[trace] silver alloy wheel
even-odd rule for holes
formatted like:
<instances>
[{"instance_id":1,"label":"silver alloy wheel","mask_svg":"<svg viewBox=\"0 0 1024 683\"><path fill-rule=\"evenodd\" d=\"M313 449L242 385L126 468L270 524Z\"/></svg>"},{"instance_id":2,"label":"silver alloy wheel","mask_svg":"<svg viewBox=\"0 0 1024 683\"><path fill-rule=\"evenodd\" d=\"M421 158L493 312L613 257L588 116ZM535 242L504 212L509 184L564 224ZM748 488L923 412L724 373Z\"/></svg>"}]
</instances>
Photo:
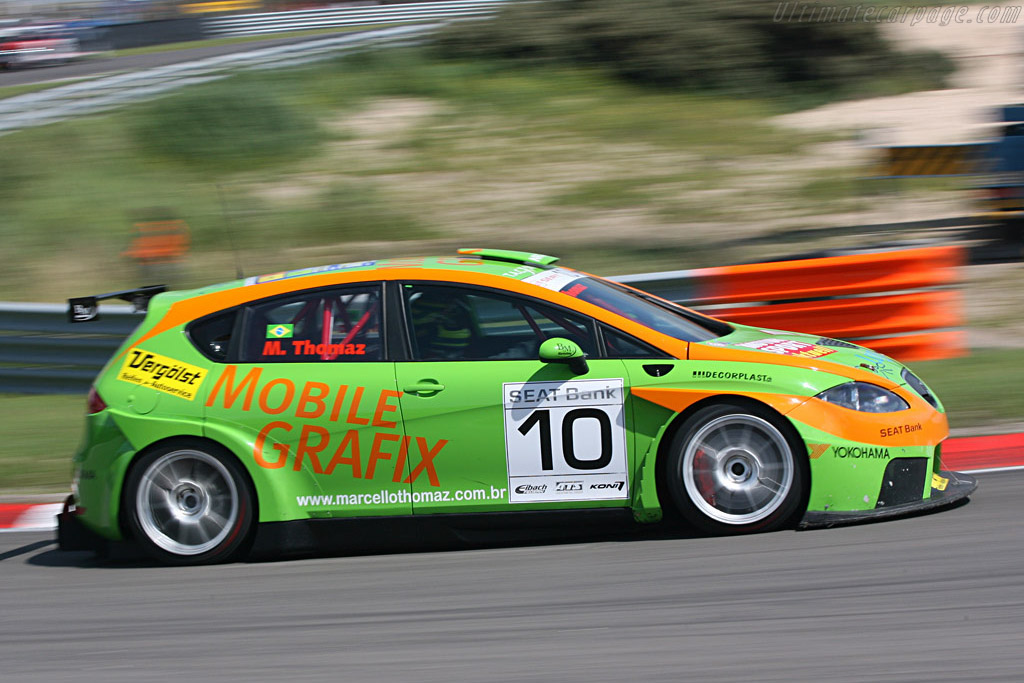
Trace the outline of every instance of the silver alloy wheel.
<instances>
[{"instance_id":1,"label":"silver alloy wheel","mask_svg":"<svg viewBox=\"0 0 1024 683\"><path fill-rule=\"evenodd\" d=\"M710 420L697 431L687 444L681 465L684 488L691 501L701 512L717 522L732 525L750 524L768 517L785 501L793 485L794 473L794 458L788 442L775 426L761 418L743 414L730 414Z\"/></svg>"},{"instance_id":2,"label":"silver alloy wheel","mask_svg":"<svg viewBox=\"0 0 1024 683\"><path fill-rule=\"evenodd\" d=\"M136 495L135 502L139 525L151 542L167 552L184 556L198 555L218 547L235 527L239 513L239 495L233 476L218 459L201 451L186 449L164 454L152 462L141 475Z\"/></svg>"}]
</instances>

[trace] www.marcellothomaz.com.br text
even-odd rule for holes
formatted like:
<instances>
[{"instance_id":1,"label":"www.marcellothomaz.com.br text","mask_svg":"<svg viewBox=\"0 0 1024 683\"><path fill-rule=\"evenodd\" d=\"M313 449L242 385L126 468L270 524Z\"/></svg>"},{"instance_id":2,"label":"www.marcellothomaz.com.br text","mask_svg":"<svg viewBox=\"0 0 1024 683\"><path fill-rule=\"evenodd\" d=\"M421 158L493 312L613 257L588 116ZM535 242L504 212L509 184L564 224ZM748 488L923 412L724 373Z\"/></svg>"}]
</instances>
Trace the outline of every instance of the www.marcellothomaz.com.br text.
<instances>
[{"instance_id":1,"label":"www.marcellothomaz.com.br text","mask_svg":"<svg viewBox=\"0 0 1024 683\"><path fill-rule=\"evenodd\" d=\"M900 23L912 25L925 24L936 24L943 26L962 24L1016 24L1021 17L1022 6L983 6L949 5L931 6L827 5L819 3L793 2L782 2L777 5L773 18L776 23L822 23L835 22Z\"/></svg>"}]
</instances>

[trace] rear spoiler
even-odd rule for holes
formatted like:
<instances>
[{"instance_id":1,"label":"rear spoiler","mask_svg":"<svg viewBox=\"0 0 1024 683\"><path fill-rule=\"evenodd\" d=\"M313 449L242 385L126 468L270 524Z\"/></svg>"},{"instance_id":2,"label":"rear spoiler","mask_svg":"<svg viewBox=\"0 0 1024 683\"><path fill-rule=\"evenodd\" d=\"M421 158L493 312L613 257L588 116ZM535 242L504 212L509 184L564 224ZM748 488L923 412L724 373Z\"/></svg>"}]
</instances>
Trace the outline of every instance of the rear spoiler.
<instances>
[{"instance_id":1,"label":"rear spoiler","mask_svg":"<svg viewBox=\"0 0 1024 683\"><path fill-rule=\"evenodd\" d=\"M68 318L71 323L87 322L99 319L98 302L102 300L113 299L120 299L131 303L135 312L145 312L152 297L167 290L167 285L153 285L133 289L85 297L72 298L68 299Z\"/></svg>"}]
</instances>

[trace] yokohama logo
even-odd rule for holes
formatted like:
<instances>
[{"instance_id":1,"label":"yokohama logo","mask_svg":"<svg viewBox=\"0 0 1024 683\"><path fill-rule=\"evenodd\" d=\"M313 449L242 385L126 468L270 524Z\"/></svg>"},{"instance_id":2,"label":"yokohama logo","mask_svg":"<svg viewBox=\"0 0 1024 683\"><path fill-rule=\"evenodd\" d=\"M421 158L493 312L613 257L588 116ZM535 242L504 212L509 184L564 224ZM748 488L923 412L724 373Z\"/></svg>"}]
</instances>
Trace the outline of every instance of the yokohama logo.
<instances>
[{"instance_id":1,"label":"yokohama logo","mask_svg":"<svg viewBox=\"0 0 1024 683\"><path fill-rule=\"evenodd\" d=\"M852 447L840 446L833 449L833 454L840 458L876 458L885 459L890 457L889 450L883 447Z\"/></svg>"},{"instance_id":2,"label":"yokohama logo","mask_svg":"<svg viewBox=\"0 0 1024 683\"><path fill-rule=\"evenodd\" d=\"M807 444L809 452L809 459L818 459L822 455L830 448L831 444L811 444Z\"/></svg>"}]
</instances>

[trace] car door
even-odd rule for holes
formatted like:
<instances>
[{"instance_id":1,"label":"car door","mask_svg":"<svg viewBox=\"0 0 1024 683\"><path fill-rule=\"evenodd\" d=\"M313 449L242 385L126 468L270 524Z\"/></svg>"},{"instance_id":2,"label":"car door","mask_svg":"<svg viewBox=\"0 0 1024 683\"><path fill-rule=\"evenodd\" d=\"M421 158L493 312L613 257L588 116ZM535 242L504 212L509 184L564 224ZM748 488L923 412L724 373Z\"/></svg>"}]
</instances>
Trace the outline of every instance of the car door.
<instances>
[{"instance_id":1,"label":"car door","mask_svg":"<svg viewBox=\"0 0 1024 683\"><path fill-rule=\"evenodd\" d=\"M412 513L408 462L399 454L405 443L393 363L385 360L381 282L307 291L256 302L247 308L237 352L238 363L227 366L212 388L207 403L206 422L242 431L253 444L253 460L268 478L272 477L285 514L309 517L340 517Z\"/></svg>"},{"instance_id":2,"label":"car door","mask_svg":"<svg viewBox=\"0 0 1024 683\"><path fill-rule=\"evenodd\" d=\"M399 285L411 359L395 364L401 409L406 428L414 514L619 506L627 505L630 497L631 425L627 375L622 361L598 358L594 322L573 312L535 300L484 288L437 283L407 282ZM565 363L542 363L537 355L541 341L558 336L577 343L590 355L588 373L576 376Z\"/></svg>"}]
</instances>

